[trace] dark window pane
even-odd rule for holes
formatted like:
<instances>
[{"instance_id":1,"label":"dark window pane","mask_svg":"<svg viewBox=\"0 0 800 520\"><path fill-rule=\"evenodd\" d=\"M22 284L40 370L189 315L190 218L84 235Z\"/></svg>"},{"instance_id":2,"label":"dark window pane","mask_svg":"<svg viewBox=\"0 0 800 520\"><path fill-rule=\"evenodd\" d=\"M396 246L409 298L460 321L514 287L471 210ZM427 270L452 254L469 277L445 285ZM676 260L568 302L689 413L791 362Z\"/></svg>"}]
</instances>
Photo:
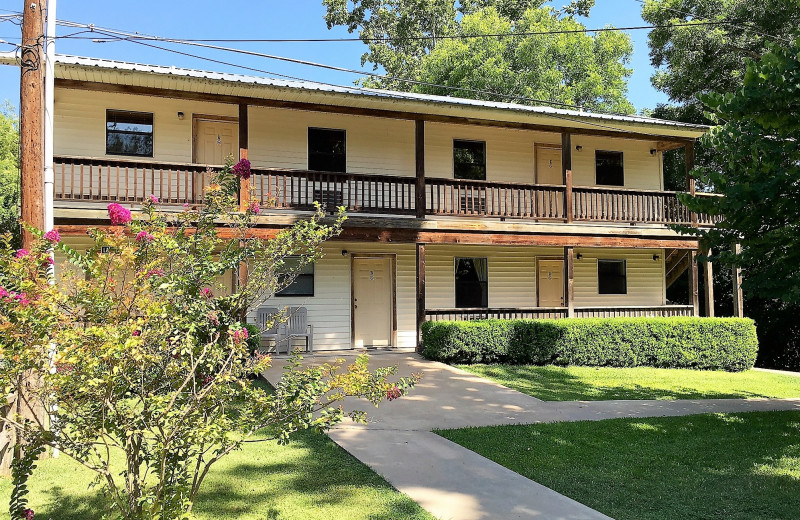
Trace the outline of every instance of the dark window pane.
<instances>
[{"instance_id":1,"label":"dark window pane","mask_svg":"<svg viewBox=\"0 0 800 520\"><path fill-rule=\"evenodd\" d=\"M627 285L626 260L601 260L598 260L598 290L599 294L627 294Z\"/></svg>"},{"instance_id":2,"label":"dark window pane","mask_svg":"<svg viewBox=\"0 0 800 520\"><path fill-rule=\"evenodd\" d=\"M623 152L597 150L595 153L596 157L596 184L601 185L624 186L624 177Z\"/></svg>"},{"instance_id":3,"label":"dark window pane","mask_svg":"<svg viewBox=\"0 0 800 520\"><path fill-rule=\"evenodd\" d=\"M486 258L455 258L455 306L458 308L484 308L488 307L488 263Z\"/></svg>"},{"instance_id":4,"label":"dark window pane","mask_svg":"<svg viewBox=\"0 0 800 520\"><path fill-rule=\"evenodd\" d=\"M297 273L296 278L286 287L282 290L276 292L276 296L314 296L314 264L310 263L303 266L298 273L297 266L299 265L300 259L296 257L289 257L284 261L287 272Z\"/></svg>"},{"instance_id":5,"label":"dark window pane","mask_svg":"<svg viewBox=\"0 0 800 520\"><path fill-rule=\"evenodd\" d=\"M481 141L474 141L454 140L454 177L457 179L482 180L486 180L486 149L485 142Z\"/></svg>"},{"instance_id":6,"label":"dark window pane","mask_svg":"<svg viewBox=\"0 0 800 520\"><path fill-rule=\"evenodd\" d=\"M309 170L334 172L346 172L346 135L344 130L313 128L308 128L308 166Z\"/></svg>"},{"instance_id":7,"label":"dark window pane","mask_svg":"<svg viewBox=\"0 0 800 520\"><path fill-rule=\"evenodd\" d=\"M147 113L112 110L107 110L106 145L106 154L114 155L144 156L153 157L153 113Z\"/></svg>"}]
</instances>

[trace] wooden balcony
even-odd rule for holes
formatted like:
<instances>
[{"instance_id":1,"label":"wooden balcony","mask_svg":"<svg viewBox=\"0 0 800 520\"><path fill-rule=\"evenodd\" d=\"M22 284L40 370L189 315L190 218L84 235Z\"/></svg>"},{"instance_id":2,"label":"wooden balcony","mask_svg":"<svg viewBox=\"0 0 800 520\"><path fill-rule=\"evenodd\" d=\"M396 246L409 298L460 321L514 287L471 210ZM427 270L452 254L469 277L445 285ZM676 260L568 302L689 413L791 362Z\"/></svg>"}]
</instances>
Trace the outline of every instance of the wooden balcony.
<instances>
[{"instance_id":1,"label":"wooden balcony","mask_svg":"<svg viewBox=\"0 0 800 520\"><path fill-rule=\"evenodd\" d=\"M539 307L535 308L473 308L429 309L425 311L425 321L461 321L495 319L552 319L565 318L567 314L567 309L563 307ZM693 316L693 305L665 305L663 306L620 306L598 307L575 307L573 315L577 318L647 317L660 317Z\"/></svg>"},{"instance_id":2,"label":"wooden balcony","mask_svg":"<svg viewBox=\"0 0 800 520\"><path fill-rule=\"evenodd\" d=\"M435 178L424 178L424 211L417 211L417 181L415 177L322 172L281 169L253 169L251 180L256 200L279 210L311 210L315 200L330 208L342 206L350 213L520 219L540 221L680 225L712 225L717 219L704 215L694 215L676 198L676 192L619 188L524 184ZM174 163L159 163L131 160L57 157L55 161L55 201L115 202L141 203L154 194L165 204L203 204L203 187L212 179L206 166Z\"/></svg>"}]
</instances>

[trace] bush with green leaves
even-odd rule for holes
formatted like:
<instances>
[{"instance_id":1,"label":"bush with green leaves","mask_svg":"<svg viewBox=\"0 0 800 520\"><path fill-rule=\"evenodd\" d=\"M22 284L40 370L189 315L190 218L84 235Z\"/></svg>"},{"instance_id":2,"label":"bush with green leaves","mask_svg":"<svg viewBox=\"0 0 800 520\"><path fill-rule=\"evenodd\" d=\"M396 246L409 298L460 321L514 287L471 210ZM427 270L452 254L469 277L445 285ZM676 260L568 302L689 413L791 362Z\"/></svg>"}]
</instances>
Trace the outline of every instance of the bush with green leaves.
<instances>
[{"instance_id":1,"label":"bush with green leaves","mask_svg":"<svg viewBox=\"0 0 800 520\"><path fill-rule=\"evenodd\" d=\"M364 411L345 412L339 403L346 397L360 397L373 404L402 395L417 381L415 377L390 380L394 367L370 371L364 356L346 368L339 362L304 369L297 357L290 362L272 393L251 382L248 376L262 372L271 365L271 358L253 352L252 339L261 334L244 323L246 312L293 281L299 269L321 257L321 243L340 232L343 213L326 223L321 211L265 241L258 238L252 223L258 205L240 212L237 197L246 163L216 173L200 208L166 212L155 196L144 206L142 218L133 219L130 211L117 204L108 205L111 230L91 230L92 246L84 252L68 247L55 230L44 234L34 229L40 240L31 251L15 251L6 239L0 246L0 386L7 397L24 396L24 406L51 409L51 421L39 421L11 411L2 420L16 428L29 451L50 445L95 472L97 483L112 504L107 517L129 520L168 520L190 518L197 493L214 464L246 442L260 429L270 433L266 436L287 443L290 433L306 429L325 430L347 418L364 420ZM11 518L24 518L24 484L32 465L21 463ZM70 260L54 285L48 281L48 248L61 252ZM245 264L248 274L246 282L230 291L223 283ZM228 240L220 238L219 227L227 227Z\"/></svg>"},{"instance_id":2,"label":"bush with green leaves","mask_svg":"<svg viewBox=\"0 0 800 520\"><path fill-rule=\"evenodd\" d=\"M548 320L485 320L466 322L452 321L430 322L423 324L423 355L430 359L452 363L481 363L546 364L625 367L646 366L670 368L718 369L737 371L753 368L758 348L755 325L751 319L676 317L672 318L603 318Z\"/></svg>"}]
</instances>

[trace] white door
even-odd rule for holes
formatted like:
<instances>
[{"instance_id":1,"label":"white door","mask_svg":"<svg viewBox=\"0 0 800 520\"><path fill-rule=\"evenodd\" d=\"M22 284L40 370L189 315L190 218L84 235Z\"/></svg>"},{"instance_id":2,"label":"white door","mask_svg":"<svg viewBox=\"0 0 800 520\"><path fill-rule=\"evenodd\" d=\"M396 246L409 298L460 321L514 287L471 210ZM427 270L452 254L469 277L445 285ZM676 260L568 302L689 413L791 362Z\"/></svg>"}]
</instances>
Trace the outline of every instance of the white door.
<instances>
[{"instance_id":1,"label":"white door","mask_svg":"<svg viewBox=\"0 0 800 520\"><path fill-rule=\"evenodd\" d=\"M230 155L236 160L239 154L238 145L238 124L234 122L205 120L196 120L195 156L194 162L200 164L223 165Z\"/></svg>"},{"instance_id":2,"label":"white door","mask_svg":"<svg viewBox=\"0 0 800 520\"><path fill-rule=\"evenodd\" d=\"M563 260L538 260L537 284L538 288L538 299L540 307L562 307L564 303L563 264Z\"/></svg>"},{"instance_id":3,"label":"white door","mask_svg":"<svg viewBox=\"0 0 800 520\"><path fill-rule=\"evenodd\" d=\"M355 348L375 346L390 346L392 342L393 300L393 274L391 270L391 259L387 257L377 257L373 258L354 258L352 275L353 283L353 336Z\"/></svg>"},{"instance_id":4,"label":"white door","mask_svg":"<svg viewBox=\"0 0 800 520\"><path fill-rule=\"evenodd\" d=\"M550 146L537 146L536 151L536 182L539 184L548 184L563 185L564 181L561 163L561 148Z\"/></svg>"}]
</instances>

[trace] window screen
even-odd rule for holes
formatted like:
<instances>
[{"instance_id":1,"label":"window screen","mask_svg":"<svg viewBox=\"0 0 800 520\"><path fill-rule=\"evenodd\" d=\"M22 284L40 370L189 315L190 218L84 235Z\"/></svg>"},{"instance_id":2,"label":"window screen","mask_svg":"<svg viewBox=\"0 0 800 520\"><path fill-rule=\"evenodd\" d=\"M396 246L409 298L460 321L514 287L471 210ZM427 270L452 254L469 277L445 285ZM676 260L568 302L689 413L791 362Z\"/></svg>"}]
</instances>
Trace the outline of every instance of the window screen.
<instances>
[{"instance_id":1,"label":"window screen","mask_svg":"<svg viewBox=\"0 0 800 520\"><path fill-rule=\"evenodd\" d=\"M458 308L484 308L488 307L488 263L486 258L455 258L455 306Z\"/></svg>"},{"instance_id":2,"label":"window screen","mask_svg":"<svg viewBox=\"0 0 800 520\"><path fill-rule=\"evenodd\" d=\"M599 294L627 294L627 281L626 260L608 260L598 259L598 290Z\"/></svg>"},{"instance_id":3,"label":"window screen","mask_svg":"<svg viewBox=\"0 0 800 520\"><path fill-rule=\"evenodd\" d=\"M337 172L346 173L346 134L345 130L315 128L308 128L308 169L315 171Z\"/></svg>"},{"instance_id":4,"label":"window screen","mask_svg":"<svg viewBox=\"0 0 800 520\"><path fill-rule=\"evenodd\" d=\"M107 110L106 139L106 155L119 155L153 157L153 114L149 113L113 110Z\"/></svg>"},{"instance_id":5,"label":"window screen","mask_svg":"<svg viewBox=\"0 0 800 520\"><path fill-rule=\"evenodd\" d=\"M596 158L596 184L601 185L620 186L624 186L624 178L623 153L615 151L604 151L598 150L595 152Z\"/></svg>"},{"instance_id":6,"label":"window screen","mask_svg":"<svg viewBox=\"0 0 800 520\"><path fill-rule=\"evenodd\" d=\"M297 273L296 278L286 287L280 291L276 292L276 296L314 296L314 263L305 264L298 273L297 268L300 262L300 257L289 257L284 261L287 272Z\"/></svg>"},{"instance_id":7,"label":"window screen","mask_svg":"<svg viewBox=\"0 0 800 520\"><path fill-rule=\"evenodd\" d=\"M486 144L482 141L476 141L454 140L453 151L454 149L454 177L457 179L482 180L486 180Z\"/></svg>"}]
</instances>

